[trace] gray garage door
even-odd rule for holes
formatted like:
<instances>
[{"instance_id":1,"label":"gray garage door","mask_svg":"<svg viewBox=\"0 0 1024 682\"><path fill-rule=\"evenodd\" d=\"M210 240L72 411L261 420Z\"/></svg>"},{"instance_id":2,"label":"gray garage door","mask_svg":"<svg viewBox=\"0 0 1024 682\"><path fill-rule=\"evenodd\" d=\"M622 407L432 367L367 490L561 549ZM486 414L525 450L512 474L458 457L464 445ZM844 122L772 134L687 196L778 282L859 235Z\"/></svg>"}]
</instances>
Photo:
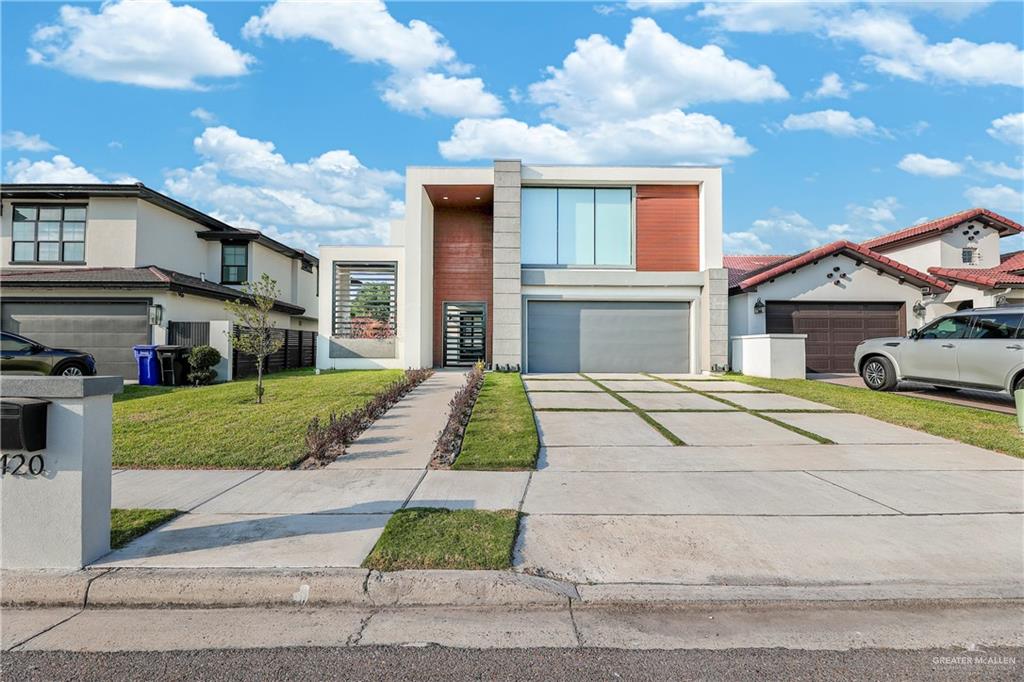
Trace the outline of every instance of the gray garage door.
<instances>
[{"instance_id":1,"label":"gray garage door","mask_svg":"<svg viewBox=\"0 0 1024 682\"><path fill-rule=\"evenodd\" d=\"M534 300L527 303L527 368L529 372L685 372L689 371L689 304L681 302L583 302Z\"/></svg>"},{"instance_id":2,"label":"gray garage door","mask_svg":"<svg viewBox=\"0 0 1024 682\"><path fill-rule=\"evenodd\" d=\"M51 347L76 349L91 353L96 358L98 373L106 375L119 375L129 379L138 379L138 373L132 350L132 345L149 343L148 306L146 302L57 302L5 301L2 305L2 330L20 334Z\"/></svg>"}]
</instances>

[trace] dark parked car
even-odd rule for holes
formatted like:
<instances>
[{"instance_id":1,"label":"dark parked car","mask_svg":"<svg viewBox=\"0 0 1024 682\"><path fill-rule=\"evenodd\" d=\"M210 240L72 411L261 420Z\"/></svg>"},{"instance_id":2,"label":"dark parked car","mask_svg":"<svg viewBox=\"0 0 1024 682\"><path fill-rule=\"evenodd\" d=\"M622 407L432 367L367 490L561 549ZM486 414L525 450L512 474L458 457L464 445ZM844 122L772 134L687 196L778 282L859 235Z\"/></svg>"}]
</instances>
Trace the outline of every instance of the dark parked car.
<instances>
[{"instance_id":1,"label":"dark parked car","mask_svg":"<svg viewBox=\"0 0 1024 682\"><path fill-rule=\"evenodd\" d=\"M0 372L7 374L37 375L87 376L96 374L96 364L92 355L78 350L50 348L24 337L3 331L0 335Z\"/></svg>"}]
</instances>

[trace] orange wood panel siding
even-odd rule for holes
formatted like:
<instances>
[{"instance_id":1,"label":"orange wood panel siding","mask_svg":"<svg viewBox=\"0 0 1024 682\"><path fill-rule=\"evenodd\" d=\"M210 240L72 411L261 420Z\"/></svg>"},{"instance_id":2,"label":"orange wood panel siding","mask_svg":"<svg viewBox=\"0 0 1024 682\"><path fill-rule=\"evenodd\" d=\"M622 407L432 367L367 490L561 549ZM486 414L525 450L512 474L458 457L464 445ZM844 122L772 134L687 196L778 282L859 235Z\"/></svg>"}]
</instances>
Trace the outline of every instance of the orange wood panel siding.
<instances>
[{"instance_id":1,"label":"orange wood panel siding","mask_svg":"<svg viewBox=\"0 0 1024 682\"><path fill-rule=\"evenodd\" d=\"M443 303L448 302L484 301L487 305L486 320L486 361L490 364L492 339L493 277L493 221L490 209L464 208L437 208L434 213L433 311L433 361L435 366L441 366L443 349Z\"/></svg>"},{"instance_id":2,"label":"orange wood panel siding","mask_svg":"<svg viewBox=\"0 0 1024 682\"><path fill-rule=\"evenodd\" d=\"M640 185L636 189L636 270L641 271L698 271L700 267L699 203L699 187L695 185L672 186L664 185Z\"/></svg>"}]
</instances>

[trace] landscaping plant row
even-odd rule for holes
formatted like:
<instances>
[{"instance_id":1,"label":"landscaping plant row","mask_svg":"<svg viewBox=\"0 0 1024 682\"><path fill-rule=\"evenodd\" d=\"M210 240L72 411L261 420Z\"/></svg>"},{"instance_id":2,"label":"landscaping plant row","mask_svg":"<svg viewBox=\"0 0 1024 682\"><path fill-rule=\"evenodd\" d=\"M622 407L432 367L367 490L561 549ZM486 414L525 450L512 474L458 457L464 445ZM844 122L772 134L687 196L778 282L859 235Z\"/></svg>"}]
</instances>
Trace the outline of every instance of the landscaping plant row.
<instances>
[{"instance_id":1,"label":"landscaping plant row","mask_svg":"<svg viewBox=\"0 0 1024 682\"><path fill-rule=\"evenodd\" d=\"M447 423L438 436L430 467L435 469L450 468L457 456L476 401L484 382L484 366L482 362L477 362L467 376L466 382L449 402L449 417Z\"/></svg>"},{"instance_id":2,"label":"landscaping plant row","mask_svg":"<svg viewBox=\"0 0 1024 682\"><path fill-rule=\"evenodd\" d=\"M339 416L332 412L325 422L315 415L308 425L305 438L306 458L300 466L311 467L324 466L344 454L346 446L350 444L377 419L384 415L388 410L410 391L429 377L434 371L430 369L405 370L403 377L391 384L361 407Z\"/></svg>"}]
</instances>

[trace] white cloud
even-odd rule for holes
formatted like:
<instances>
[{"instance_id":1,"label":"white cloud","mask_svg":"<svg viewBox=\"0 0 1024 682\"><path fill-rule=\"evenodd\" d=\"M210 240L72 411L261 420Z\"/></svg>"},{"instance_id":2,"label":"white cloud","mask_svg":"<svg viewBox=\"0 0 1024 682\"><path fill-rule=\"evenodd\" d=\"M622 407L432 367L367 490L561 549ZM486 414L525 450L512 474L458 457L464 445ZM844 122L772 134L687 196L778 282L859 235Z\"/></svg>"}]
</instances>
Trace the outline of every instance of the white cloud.
<instances>
[{"instance_id":1,"label":"white cloud","mask_svg":"<svg viewBox=\"0 0 1024 682\"><path fill-rule=\"evenodd\" d=\"M692 0L627 0L626 5L629 10L638 11L644 10L652 12L677 10L696 3Z\"/></svg>"},{"instance_id":2,"label":"white cloud","mask_svg":"<svg viewBox=\"0 0 1024 682\"><path fill-rule=\"evenodd\" d=\"M727 232L723 234L723 243L724 251L729 254L745 255L746 254L764 254L771 251L772 247L761 239L758 235L750 231L741 231L737 232Z\"/></svg>"},{"instance_id":3,"label":"white cloud","mask_svg":"<svg viewBox=\"0 0 1024 682\"><path fill-rule=\"evenodd\" d=\"M829 16L836 11L837 7L798 2L758 2L740 3L708 3L697 15L714 20L724 30L734 32L772 33L777 32L802 32L819 30Z\"/></svg>"},{"instance_id":4,"label":"white cloud","mask_svg":"<svg viewBox=\"0 0 1024 682\"><path fill-rule=\"evenodd\" d=\"M360 62L384 63L400 71L422 70L453 61L456 55L439 31L421 20L412 20L406 25L394 19L380 0L353 2L311 2L288 0L279 0L264 9L261 15L250 18L243 27L243 35L251 39L269 36L280 40L310 38L320 40Z\"/></svg>"},{"instance_id":5,"label":"white cloud","mask_svg":"<svg viewBox=\"0 0 1024 682\"><path fill-rule=\"evenodd\" d=\"M123 83L161 89L202 89L201 79L244 76L254 60L219 38L204 12L189 5L174 6L167 0L150 0L146 2L120 2L103 4L96 15L87 7L65 5L60 8L58 23L40 27L33 33L28 53L30 62L58 69L73 75L98 81Z\"/></svg>"},{"instance_id":6,"label":"white cloud","mask_svg":"<svg viewBox=\"0 0 1024 682\"><path fill-rule=\"evenodd\" d=\"M752 224L752 233L760 239L770 239L772 245L783 243L805 249L823 245L839 239L850 238L851 228L846 224L831 224L823 228L817 226L811 221L795 211L783 211L776 208L771 210L770 217L755 220ZM771 247L761 249L762 253L770 251Z\"/></svg>"},{"instance_id":7,"label":"white cloud","mask_svg":"<svg viewBox=\"0 0 1024 682\"><path fill-rule=\"evenodd\" d=\"M868 228L876 232L882 232L886 230L886 225L896 222L895 210L901 207L899 203L895 197L890 196L874 201L868 205L848 204L846 208L849 217L856 228Z\"/></svg>"},{"instance_id":8,"label":"white cloud","mask_svg":"<svg viewBox=\"0 0 1024 682\"><path fill-rule=\"evenodd\" d=\"M932 177L950 177L960 175L963 170L962 164L942 158L930 157L917 153L906 154L898 163L897 167L906 172L915 175L922 175Z\"/></svg>"},{"instance_id":9,"label":"white cloud","mask_svg":"<svg viewBox=\"0 0 1024 682\"><path fill-rule=\"evenodd\" d=\"M964 195L973 206L983 207L999 211L1007 211L1017 213L1024 212L1024 196L1019 189L1015 189L1001 184L990 187L982 187L978 186L970 187L965 191Z\"/></svg>"},{"instance_id":10,"label":"white cloud","mask_svg":"<svg viewBox=\"0 0 1024 682\"><path fill-rule=\"evenodd\" d=\"M499 98L486 91L484 83L481 78L459 78L436 73L426 73L413 76L397 75L389 79L381 97L395 110L422 115L427 111L449 116L487 117L499 115L505 110Z\"/></svg>"},{"instance_id":11,"label":"white cloud","mask_svg":"<svg viewBox=\"0 0 1024 682\"><path fill-rule=\"evenodd\" d=\"M69 157L62 155L54 155L50 161L44 160L32 161L22 158L17 161L8 162L5 167L6 181L12 183L101 183L101 179L86 169L74 163Z\"/></svg>"},{"instance_id":12,"label":"white cloud","mask_svg":"<svg viewBox=\"0 0 1024 682\"><path fill-rule=\"evenodd\" d=\"M201 122L206 124L210 124L216 121L216 116L211 112L201 107L197 107L190 112L190 116L197 119Z\"/></svg>"},{"instance_id":13,"label":"white cloud","mask_svg":"<svg viewBox=\"0 0 1024 682\"><path fill-rule=\"evenodd\" d=\"M968 160L972 162L977 168L988 175L1015 180L1024 180L1024 166L1019 165L1015 166L1011 166L1003 162L979 161L968 156Z\"/></svg>"},{"instance_id":14,"label":"white cloud","mask_svg":"<svg viewBox=\"0 0 1024 682\"><path fill-rule=\"evenodd\" d=\"M500 99L487 91L481 78L458 78L472 68L457 61L455 50L450 47L442 34L424 21L413 19L405 25L393 18L381 0L365 0L358 2L309 2L293 0L278 0L247 21L242 33L251 40L267 36L281 40L313 39L322 41L356 61L387 65L393 70L382 88L382 99L396 110L418 114L429 112L449 116L490 116L500 114L503 109ZM438 73L439 68L453 75Z\"/></svg>"},{"instance_id":15,"label":"white cloud","mask_svg":"<svg viewBox=\"0 0 1024 682\"><path fill-rule=\"evenodd\" d=\"M725 164L735 157L747 156L755 151L745 138L737 136L731 127L708 115L675 110L638 119L603 122L580 128L563 128L547 123L534 126L514 119L465 119L457 123L449 140L439 142L440 154L450 160L488 159L506 157L522 158L536 163L635 163L678 164Z\"/></svg>"},{"instance_id":16,"label":"white cloud","mask_svg":"<svg viewBox=\"0 0 1024 682\"><path fill-rule=\"evenodd\" d=\"M852 92L858 92L867 88L866 84L858 82L854 82L849 86L846 85L838 74L834 72L830 72L822 77L820 84L816 89L805 94L804 99L816 99L831 98L848 99Z\"/></svg>"},{"instance_id":17,"label":"white cloud","mask_svg":"<svg viewBox=\"0 0 1024 682\"><path fill-rule=\"evenodd\" d=\"M854 117L847 111L829 109L801 114L790 114L783 122L781 127L786 130L793 131L819 130L835 136L844 137L863 137L884 134L875 124L872 120L866 117Z\"/></svg>"},{"instance_id":18,"label":"white cloud","mask_svg":"<svg viewBox=\"0 0 1024 682\"><path fill-rule=\"evenodd\" d=\"M786 32L805 32L858 43L867 53L862 60L882 73L919 81L930 79L972 85L1005 85L1024 86L1024 52L1015 44L991 42L980 44L957 37L943 43L931 43L927 37L916 30L905 13L924 11L934 12L949 18L963 18L977 7L954 7L940 3L916 3L852 10L852 3L817 4L794 2L762 2L758 3L712 3L702 9L697 15L715 21L718 27L726 31L763 33Z\"/></svg>"},{"instance_id":19,"label":"white cloud","mask_svg":"<svg viewBox=\"0 0 1024 682\"><path fill-rule=\"evenodd\" d=\"M1024 113L1011 113L998 118L992 121L992 127L987 129L987 133L994 138L1000 141L1019 147L1024 146Z\"/></svg>"},{"instance_id":20,"label":"white cloud","mask_svg":"<svg viewBox=\"0 0 1024 682\"><path fill-rule=\"evenodd\" d=\"M56 147L43 139L39 134L34 134L30 135L20 131L13 130L3 132L0 136L0 146L4 149L13 149L25 152L39 152L54 151Z\"/></svg>"},{"instance_id":21,"label":"white cloud","mask_svg":"<svg viewBox=\"0 0 1024 682\"><path fill-rule=\"evenodd\" d=\"M855 40L870 53L862 59L881 72L908 79L922 81L929 78L969 85L1001 85L1024 86L1024 53L1016 45L1009 43L993 43L978 44L958 37L944 43L929 43L927 37L917 31L905 16L888 12L859 10L828 24L828 34L835 38Z\"/></svg>"},{"instance_id":22,"label":"white cloud","mask_svg":"<svg viewBox=\"0 0 1024 682\"><path fill-rule=\"evenodd\" d=\"M306 161L291 162L278 152L272 142L245 137L228 126L208 127L194 142L194 148L202 161L194 167L174 169L166 174L165 188L171 194L215 214L230 223L265 230L270 234L289 235L287 242L314 251L318 243L355 243L380 241L387 232L388 222L402 213L402 205L391 193L402 185L398 173L367 168L348 150L330 150Z\"/></svg>"},{"instance_id":23,"label":"white cloud","mask_svg":"<svg viewBox=\"0 0 1024 682\"><path fill-rule=\"evenodd\" d=\"M535 104L546 105L543 115L559 123L577 125L602 120L639 118L654 111L664 111L704 102L738 101L751 102L787 98L788 94L768 66L754 67L740 60L729 58L720 47L713 45L697 48L684 43L661 29L652 18L642 17L633 20L631 29L620 48L603 35L595 34L575 42L575 50L566 57L560 67L548 67L548 77L530 86L530 97Z\"/></svg>"}]
</instances>

